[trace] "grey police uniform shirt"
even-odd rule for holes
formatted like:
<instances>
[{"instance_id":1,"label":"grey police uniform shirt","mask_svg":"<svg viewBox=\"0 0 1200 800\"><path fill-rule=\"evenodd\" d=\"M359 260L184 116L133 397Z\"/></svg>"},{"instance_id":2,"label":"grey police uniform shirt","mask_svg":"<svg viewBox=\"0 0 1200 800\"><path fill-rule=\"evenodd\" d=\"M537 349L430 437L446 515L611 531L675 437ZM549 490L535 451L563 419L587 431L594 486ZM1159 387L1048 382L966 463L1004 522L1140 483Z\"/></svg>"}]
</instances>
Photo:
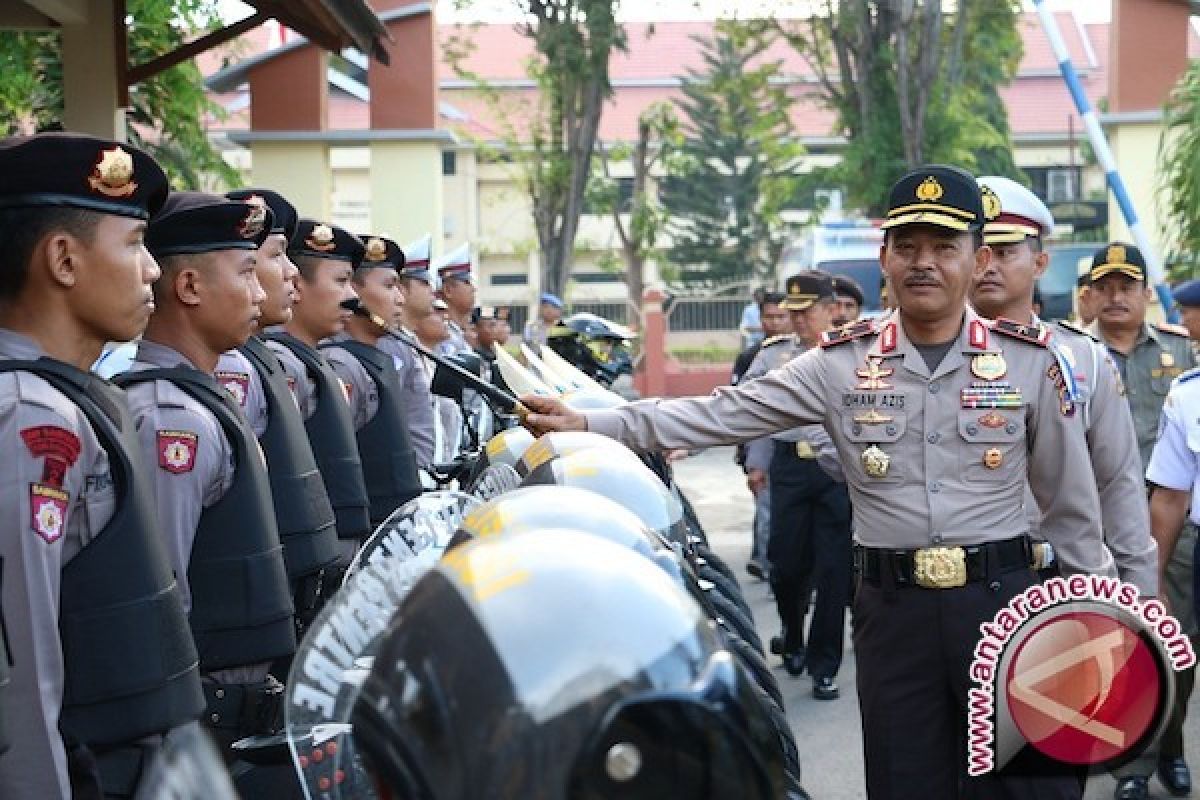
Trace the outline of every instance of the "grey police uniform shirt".
<instances>
[{"instance_id":1,"label":"grey police uniform shirt","mask_svg":"<svg viewBox=\"0 0 1200 800\"><path fill-rule=\"evenodd\" d=\"M303 419L308 420L317 409L318 401L316 384L309 375L306 367L288 347L280 343L267 339L266 344L279 360L284 371L288 385L292 392Z\"/></svg>"},{"instance_id":2,"label":"grey police uniform shirt","mask_svg":"<svg viewBox=\"0 0 1200 800\"><path fill-rule=\"evenodd\" d=\"M321 350L327 359L343 385L350 408L355 430L360 431L374 418L379 408L379 397L377 385L357 357L341 347L332 347ZM345 341L351 338L342 334L327 341Z\"/></svg>"},{"instance_id":3,"label":"grey police uniform shirt","mask_svg":"<svg viewBox=\"0 0 1200 800\"><path fill-rule=\"evenodd\" d=\"M169 381L156 381L131 385L127 391L129 404L148 469L154 475L154 494L158 520L165 547L178 581L185 610L190 612L192 599L187 575L191 552L202 513L221 499L233 484L236 470L234 450L219 422L205 406ZM153 341L141 340L131 372L160 368L196 368L186 357L168 346ZM211 676L220 683L254 683L266 678L268 664L257 664L216 671Z\"/></svg>"},{"instance_id":4,"label":"grey police uniform shirt","mask_svg":"<svg viewBox=\"0 0 1200 800\"><path fill-rule=\"evenodd\" d=\"M1126 398L1134 420L1143 471L1148 465L1157 436L1163 403L1174 379L1184 372L1197 366L1189 338L1146 323L1141 330L1128 356L1110 347L1107 348L1119 370L1126 393ZM1097 323L1088 330L1104 340Z\"/></svg>"},{"instance_id":5,"label":"grey police uniform shirt","mask_svg":"<svg viewBox=\"0 0 1200 800\"><path fill-rule=\"evenodd\" d=\"M399 374L400 386L400 396L409 430L409 435L420 468L427 468L434 462L435 434L435 416L433 398L430 391L431 379L426 371L425 359L406 344L391 336L384 336L376 347L391 356ZM410 337L416 338L411 332L405 331Z\"/></svg>"},{"instance_id":6,"label":"grey police uniform shirt","mask_svg":"<svg viewBox=\"0 0 1200 800\"><path fill-rule=\"evenodd\" d=\"M267 427L269 419L266 397L259 372L244 354L237 350L230 350L221 355L214 373L215 380L228 391L238 403L250 424L256 438L261 438Z\"/></svg>"},{"instance_id":7,"label":"grey police uniform shirt","mask_svg":"<svg viewBox=\"0 0 1200 800\"><path fill-rule=\"evenodd\" d=\"M441 355L451 355L469 349L463 328L458 323L453 320L447 320L447 326L449 333L449 337L437 345L434 351Z\"/></svg>"},{"instance_id":8,"label":"grey police uniform shirt","mask_svg":"<svg viewBox=\"0 0 1200 800\"><path fill-rule=\"evenodd\" d=\"M822 425L806 425L750 441L746 446L745 469L768 470L775 451L774 442L795 443L798 453L802 449L816 459L823 470L837 481L844 483L845 477L831 438ZM756 357L740 378L739 383L759 377L774 369L778 369L808 349L796 335L782 335L764 341Z\"/></svg>"},{"instance_id":9,"label":"grey police uniform shirt","mask_svg":"<svg viewBox=\"0 0 1200 800\"><path fill-rule=\"evenodd\" d=\"M1157 546L1150 532L1149 514L1135 428L1119 374L1104 345L1078 328L1060 323L1048 327L1051 332L1050 346L1061 351L1074 379L1078 397L1078 411L1085 428L1092 472L1099 496L1105 540L1113 556L1121 579L1136 586L1143 596L1156 596L1158 592ZM1036 533L1041 526L1041 511L1029 490L1026 501L1032 530Z\"/></svg>"},{"instance_id":10,"label":"grey police uniform shirt","mask_svg":"<svg viewBox=\"0 0 1200 800\"><path fill-rule=\"evenodd\" d=\"M3 560L2 602L12 666L5 711L11 748L0 759L0 796L6 800L38 800L70 796L65 751L58 725L64 686L64 661L58 629L61 569L107 525L115 510L116 498L107 454L83 412L43 379L26 372L0 372L0 433L10 449L0 469L4 519L0 525L0 556ZM34 339L0 328L0 360L34 360L45 355Z\"/></svg>"},{"instance_id":11,"label":"grey police uniform shirt","mask_svg":"<svg viewBox=\"0 0 1200 800\"><path fill-rule=\"evenodd\" d=\"M721 387L705 398L642 400L617 409L584 412L589 430L609 435L638 450L685 449L735 443L805 424L824 424L837 448L850 491L856 542L867 547L892 548L969 545L1010 538L1029 530L1023 499L1027 479L1044 511L1042 533L1054 546L1066 571L1116 576L1114 561L1103 540L1095 483L1089 472L1072 468L1089 458L1081 418L1066 400L1057 362L1049 349L992 331L974 311L967 308L959 336L932 374L919 350L907 340L898 312L876 323L858 323L850 329L871 333L807 352L781 368L734 387ZM1006 363L1004 380L986 380L972 373L981 354L1000 355ZM863 455L885 453L891 463L882 475L869 474ZM867 376L874 368L882 374L873 384Z\"/></svg>"}]
</instances>

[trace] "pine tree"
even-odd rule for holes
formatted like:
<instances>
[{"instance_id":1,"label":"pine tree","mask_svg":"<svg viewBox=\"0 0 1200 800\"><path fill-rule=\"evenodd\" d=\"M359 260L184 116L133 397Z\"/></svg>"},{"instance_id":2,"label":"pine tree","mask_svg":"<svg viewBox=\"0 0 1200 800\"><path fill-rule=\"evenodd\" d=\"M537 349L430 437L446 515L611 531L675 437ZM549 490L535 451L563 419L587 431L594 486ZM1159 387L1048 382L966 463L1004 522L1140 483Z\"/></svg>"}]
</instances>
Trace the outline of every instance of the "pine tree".
<instances>
[{"instance_id":1,"label":"pine tree","mask_svg":"<svg viewBox=\"0 0 1200 800\"><path fill-rule=\"evenodd\" d=\"M793 100L784 86L774 80L781 75L782 62L763 60L774 34L761 25L722 20L712 38L696 38L702 47L704 69L690 71L683 81L681 107L685 117L685 139L677 173L666 183L663 202L671 214L669 259L679 267L681 283L710 285L745 278L763 279L771 274L784 243L784 226L779 214L784 204L797 191L797 164L802 151L789 120Z\"/></svg>"}]
</instances>

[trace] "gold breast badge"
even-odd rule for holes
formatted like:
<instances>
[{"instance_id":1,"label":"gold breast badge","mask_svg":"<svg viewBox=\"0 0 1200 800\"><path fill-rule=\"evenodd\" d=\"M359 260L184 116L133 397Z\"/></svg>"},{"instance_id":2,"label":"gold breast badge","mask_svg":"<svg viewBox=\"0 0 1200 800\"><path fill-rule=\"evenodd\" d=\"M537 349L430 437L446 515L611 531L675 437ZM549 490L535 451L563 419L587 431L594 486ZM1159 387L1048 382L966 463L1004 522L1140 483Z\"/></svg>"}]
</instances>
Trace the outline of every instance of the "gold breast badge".
<instances>
[{"instance_id":1,"label":"gold breast badge","mask_svg":"<svg viewBox=\"0 0 1200 800\"><path fill-rule=\"evenodd\" d=\"M883 478L887 475L890 465L890 456L876 445L871 445L861 454L861 458L864 469L868 476L875 478Z\"/></svg>"},{"instance_id":2,"label":"gold breast badge","mask_svg":"<svg viewBox=\"0 0 1200 800\"><path fill-rule=\"evenodd\" d=\"M891 384L887 383L884 379L894 374L894 369L882 367L882 359L868 357L866 367L855 370L860 381L856 388L862 390L882 390L894 388Z\"/></svg>"},{"instance_id":3,"label":"gold breast badge","mask_svg":"<svg viewBox=\"0 0 1200 800\"><path fill-rule=\"evenodd\" d=\"M1002 452L997 448L990 448L984 452L983 463L985 467L991 470L997 469L1001 466L1003 459Z\"/></svg>"},{"instance_id":4,"label":"gold breast badge","mask_svg":"<svg viewBox=\"0 0 1200 800\"><path fill-rule=\"evenodd\" d=\"M992 381L1001 379L1006 374L1007 366L1003 356L998 353L982 353L973 357L970 368L973 375L982 380Z\"/></svg>"}]
</instances>

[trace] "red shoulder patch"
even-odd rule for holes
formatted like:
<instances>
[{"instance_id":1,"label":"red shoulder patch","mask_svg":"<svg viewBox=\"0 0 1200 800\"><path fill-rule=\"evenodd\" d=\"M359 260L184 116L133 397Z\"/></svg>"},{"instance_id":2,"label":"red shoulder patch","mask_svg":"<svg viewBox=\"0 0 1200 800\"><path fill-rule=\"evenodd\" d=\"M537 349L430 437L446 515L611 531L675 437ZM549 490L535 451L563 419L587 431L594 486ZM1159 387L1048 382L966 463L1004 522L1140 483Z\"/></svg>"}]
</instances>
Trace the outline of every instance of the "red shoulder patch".
<instances>
[{"instance_id":1,"label":"red shoulder patch","mask_svg":"<svg viewBox=\"0 0 1200 800\"><path fill-rule=\"evenodd\" d=\"M32 530L48 544L52 544L60 539L65 529L69 500L69 494L57 487L38 483L31 483L29 498Z\"/></svg>"},{"instance_id":2,"label":"red shoulder patch","mask_svg":"<svg viewBox=\"0 0 1200 800\"><path fill-rule=\"evenodd\" d=\"M250 376L242 372L218 370L214 374L215 380L231 394L241 407L245 408L250 382Z\"/></svg>"},{"instance_id":3,"label":"red shoulder patch","mask_svg":"<svg viewBox=\"0 0 1200 800\"><path fill-rule=\"evenodd\" d=\"M198 443L198 437L195 433L175 430L160 430L156 432L157 440L158 461L161 468L173 474L181 474L190 472L194 469Z\"/></svg>"},{"instance_id":4,"label":"red shoulder patch","mask_svg":"<svg viewBox=\"0 0 1200 800\"><path fill-rule=\"evenodd\" d=\"M27 448L35 458L44 458L42 483L55 487L62 487L66 471L75 464L80 454L81 446L78 436L65 428L51 425L42 425L21 430L20 434Z\"/></svg>"}]
</instances>

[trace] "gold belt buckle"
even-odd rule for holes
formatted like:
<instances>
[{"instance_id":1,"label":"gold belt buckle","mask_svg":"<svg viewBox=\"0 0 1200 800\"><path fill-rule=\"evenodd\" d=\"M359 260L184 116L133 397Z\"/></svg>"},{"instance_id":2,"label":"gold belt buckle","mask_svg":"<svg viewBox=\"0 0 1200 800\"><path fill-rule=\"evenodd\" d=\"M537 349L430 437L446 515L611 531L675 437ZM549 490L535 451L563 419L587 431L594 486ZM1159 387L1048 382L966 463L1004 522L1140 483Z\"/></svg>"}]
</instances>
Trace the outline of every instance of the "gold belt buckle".
<instances>
[{"instance_id":1,"label":"gold belt buckle","mask_svg":"<svg viewBox=\"0 0 1200 800\"><path fill-rule=\"evenodd\" d=\"M925 588L944 589L964 586L967 581L966 556L965 550L960 547L935 547L916 550L914 557L914 579L918 585Z\"/></svg>"}]
</instances>

